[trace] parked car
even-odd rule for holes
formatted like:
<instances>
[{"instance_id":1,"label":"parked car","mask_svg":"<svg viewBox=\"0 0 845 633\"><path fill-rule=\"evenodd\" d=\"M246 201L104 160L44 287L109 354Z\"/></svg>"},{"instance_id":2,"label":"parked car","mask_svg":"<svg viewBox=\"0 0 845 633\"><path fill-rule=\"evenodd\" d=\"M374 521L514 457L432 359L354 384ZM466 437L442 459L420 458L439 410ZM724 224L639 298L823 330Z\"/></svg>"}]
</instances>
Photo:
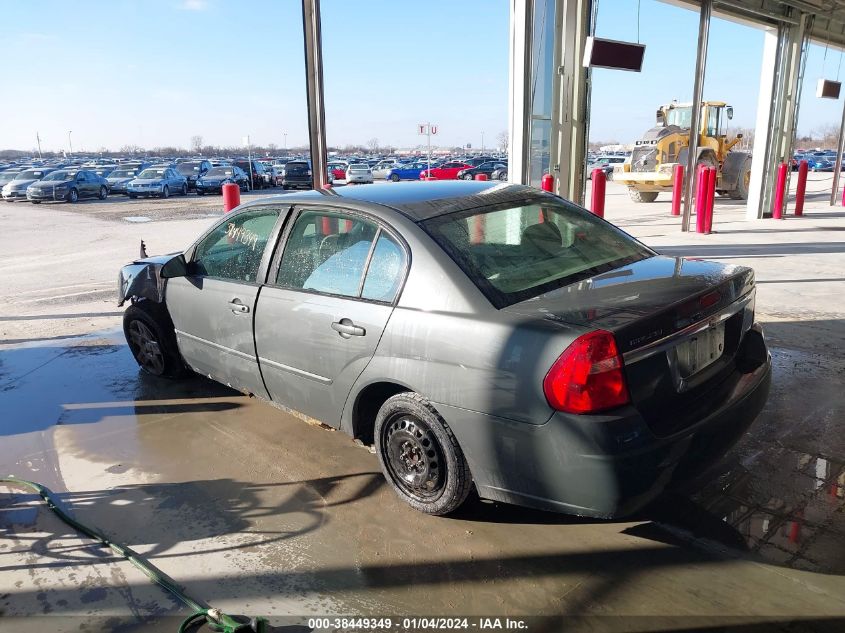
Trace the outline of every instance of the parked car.
<instances>
[{"instance_id":1,"label":"parked car","mask_svg":"<svg viewBox=\"0 0 845 633\"><path fill-rule=\"evenodd\" d=\"M109 185L107 179L90 170L60 169L50 173L40 180L33 183L26 190L26 198L35 205L43 201L65 201L74 203L83 198L98 198L102 200L106 199L109 193Z\"/></svg>"},{"instance_id":2,"label":"parked car","mask_svg":"<svg viewBox=\"0 0 845 633\"><path fill-rule=\"evenodd\" d=\"M473 165L461 162L449 161L437 167L432 167L431 170L426 169L421 172L420 178L433 177L439 180L455 180L459 171L473 167Z\"/></svg>"},{"instance_id":3,"label":"parked car","mask_svg":"<svg viewBox=\"0 0 845 633\"><path fill-rule=\"evenodd\" d=\"M318 191L254 200L222 218L183 253L137 260L120 271L119 302L131 301L122 320L129 348L142 369L156 376L180 376L187 368L348 433L375 448L382 472L399 497L418 510L439 516L457 509L473 487L482 498L589 516L610 517L631 514L675 483L695 476L739 439L765 405L771 378L771 359L754 313L755 285L753 270L738 265L662 256L586 210L535 188L486 182L433 182L391 187L377 185L339 188L332 196Z\"/></svg>"},{"instance_id":4,"label":"parked car","mask_svg":"<svg viewBox=\"0 0 845 633\"><path fill-rule=\"evenodd\" d=\"M0 190L8 183L12 181L21 171L13 168L0 172Z\"/></svg>"},{"instance_id":5,"label":"parked car","mask_svg":"<svg viewBox=\"0 0 845 633\"><path fill-rule=\"evenodd\" d=\"M127 184L127 193L130 198L158 196L156 197L167 198L173 193L178 193L186 197L188 190L187 179L176 171L174 167L164 167L152 166L139 173L137 177Z\"/></svg>"},{"instance_id":6,"label":"parked car","mask_svg":"<svg viewBox=\"0 0 845 633\"><path fill-rule=\"evenodd\" d=\"M27 188L33 183L43 178L55 170L51 168L34 168L24 170L16 174L14 178L5 184L2 189L1 194L3 199L10 202L17 200L25 200L27 197Z\"/></svg>"},{"instance_id":7,"label":"parked car","mask_svg":"<svg viewBox=\"0 0 845 633\"><path fill-rule=\"evenodd\" d=\"M348 163L342 162L329 162L327 166L329 171L334 179L339 180L345 179Z\"/></svg>"},{"instance_id":8,"label":"parked car","mask_svg":"<svg viewBox=\"0 0 845 633\"><path fill-rule=\"evenodd\" d=\"M347 168L345 176L345 180L347 184L366 184L373 183L374 180L372 171L366 163L352 163Z\"/></svg>"},{"instance_id":9,"label":"parked car","mask_svg":"<svg viewBox=\"0 0 845 633\"><path fill-rule=\"evenodd\" d=\"M506 165L505 167L497 169L492 172L490 176L490 180L504 181L508 181L508 169Z\"/></svg>"},{"instance_id":10,"label":"parked car","mask_svg":"<svg viewBox=\"0 0 845 633\"><path fill-rule=\"evenodd\" d=\"M198 195L204 195L207 193L222 193L222 185L232 183L237 184L241 192L248 192L251 190L249 177L244 170L237 166L234 165L224 166L213 167L196 181L196 190Z\"/></svg>"},{"instance_id":11,"label":"parked car","mask_svg":"<svg viewBox=\"0 0 845 633\"><path fill-rule=\"evenodd\" d=\"M405 164L396 166L387 173L386 179L396 182L403 180L420 180L420 173L427 168L427 163L414 163L412 164Z\"/></svg>"},{"instance_id":12,"label":"parked car","mask_svg":"<svg viewBox=\"0 0 845 633\"><path fill-rule=\"evenodd\" d=\"M397 161L393 159L380 160L376 165L371 168L372 177L375 179L385 179L391 170L398 165Z\"/></svg>"},{"instance_id":13,"label":"parked car","mask_svg":"<svg viewBox=\"0 0 845 633\"><path fill-rule=\"evenodd\" d=\"M127 194L127 185L140 173L139 169L133 167L127 168L122 166L110 173L106 178L110 189L110 193L118 193Z\"/></svg>"},{"instance_id":14,"label":"parked car","mask_svg":"<svg viewBox=\"0 0 845 633\"><path fill-rule=\"evenodd\" d=\"M476 166L458 171L457 176L458 179L469 180L474 180L476 175L483 174L490 178L492 172L497 169L506 168L506 165L501 161L488 161Z\"/></svg>"},{"instance_id":15,"label":"parked car","mask_svg":"<svg viewBox=\"0 0 845 633\"><path fill-rule=\"evenodd\" d=\"M282 188L286 190L299 188L308 189L312 189L312 173L309 161L299 160L293 160L285 163L282 184Z\"/></svg>"},{"instance_id":16,"label":"parked car","mask_svg":"<svg viewBox=\"0 0 845 633\"><path fill-rule=\"evenodd\" d=\"M258 190L273 186L263 164L255 160L236 160L232 163L241 169L249 176L251 180L250 184L252 189Z\"/></svg>"},{"instance_id":17,"label":"parked car","mask_svg":"<svg viewBox=\"0 0 845 633\"><path fill-rule=\"evenodd\" d=\"M815 172L825 172L834 170L834 162L832 162L826 158L819 156L807 156L809 170Z\"/></svg>"},{"instance_id":18,"label":"parked car","mask_svg":"<svg viewBox=\"0 0 845 633\"><path fill-rule=\"evenodd\" d=\"M502 162L497 158L490 156L483 156L479 157L473 157L464 159L461 161L474 167L478 166L484 163L493 161L497 161Z\"/></svg>"},{"instance_id":19,"label":"parked car","mask_svg":"<svg viewBox=\"0 0 845 633\"><path fill-rule=\"evenodd\" d=\"M84 169L106 179L110 173L114 171L118 167L115 165L100 165L96 166L85 166L81 168Z\"/></svg>"},{"instance_id":20,"label":"parked car","mask_svg":"<svg viewBox=\"0 0 845 633\"><path fill-rule=\"evenodd\" d=\"M609 156L600 156L588 163L586 168L588 181L592 179L592 174L594 169L601 169L610 180L616 165L620 165L624 163L627 157L623 156L619 156L611 155Z\"/></svg>"},{"instance_id":21,"label":"parked car","mask_svg":"<svg viewBox=\"0 0 845 633\"><path fill-rule=\"evenodd\" d=\"M196 191L196 181L211 169L211 163L207 160L192 160L178 163L175 168L177 172L186 178L189 191Z\"/></svg>"}]
</instances>

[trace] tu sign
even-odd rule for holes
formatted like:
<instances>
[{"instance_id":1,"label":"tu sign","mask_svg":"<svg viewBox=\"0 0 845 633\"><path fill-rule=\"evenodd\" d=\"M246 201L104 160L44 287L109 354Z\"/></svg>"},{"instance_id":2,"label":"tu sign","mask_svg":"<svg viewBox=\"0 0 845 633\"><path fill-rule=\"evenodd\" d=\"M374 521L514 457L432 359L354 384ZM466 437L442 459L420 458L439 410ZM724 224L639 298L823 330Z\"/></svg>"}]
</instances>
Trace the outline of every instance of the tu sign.
<instances>
[{"instance_id":1,"label":"tu sign","mask_svg":"<svg viewBox=\"0 0 845 633\"><path fill-rule=\"evenodd\" d=\"M429 123L423 124L418 124L418 131L419 135L436 135L438 130L437 126Z\"/></svg>"}]
</instances>

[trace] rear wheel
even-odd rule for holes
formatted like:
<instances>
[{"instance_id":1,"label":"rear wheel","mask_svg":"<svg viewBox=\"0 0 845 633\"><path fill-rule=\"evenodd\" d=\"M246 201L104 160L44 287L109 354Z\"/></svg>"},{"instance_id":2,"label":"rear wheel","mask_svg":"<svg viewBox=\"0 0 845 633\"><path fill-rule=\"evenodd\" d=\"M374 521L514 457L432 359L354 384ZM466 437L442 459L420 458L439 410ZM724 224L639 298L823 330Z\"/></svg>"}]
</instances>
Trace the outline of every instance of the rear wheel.
<instances>
[{"instance_id":1,"label":"rear wheel","mask_svg":"<svg viewBox=\"0 0 845 633\"><path fill-rule=\"evenodd\" d=\"M137 195L132 193L128 193L130 194L127 194L130 199L136 199L137 197Z\"/></svg>"},{"instance_id":2,"label":"rear wheel","mask_svg":"<svg viewBox=\"0 0 845 633\"><path fill-rule=\"evenodd\" d=\"M108 190L105 186L101 186L99 191L98 198L101 200L105 200L108 194Z\"/></svg>"},{"instance_id":3,"label":"rear wheel","mask_svg":"<svg viewBox=\"0 0 845 633\"><path fill-rule=\"evenodd\" d=\"M34 204L39 204L42 202L38 200L32 200L31 202Z\"/></svg>"},{"instance_id":4,"label":"rear wheel","mask_svg":"<svg viewBox=\"0 0 845 633\"><path fill-rule=\"evenodd\" d=\"M181 195L183 196L187 196L188 194L188 188L187 184L183 184L182 188L181 189Z\"/></svg>"},{"instance_id":5,"label":"rear wheel","mask_svg":"<svg viewBox=\"0 0 845 633\"><path fill-rule=\"evenodd\" d=\"M198 188L196 192L198 196L202 196L204 195L204 191Z\"/></svg>"},{"instance_id":6,"label":"rear wheel","mask_svg":"<svg viewBox=\"0 0 845 633\"><path fill-rule=\"evenodd\" d=\"M730 192L730 198L738 200L747 200L748 198L750 185L751 169L750 160L743 161L743 163L738 175L736 188Z\"/></svg>"},{"instance_id":7,"label":"rear wheel","mask_svg":"<svg viewBox=\"0 0 845 633\"><path fill-rule=\"evenodd\" d=\"M417 393L404 392L389 398L378 411L375 425L376 451L382 470L390 485L399 496L412 507L427 514L442 515L452 512L464 502L472 486L471 473L462 451L451 429L431 404Z\"/></svg>"},{"instance_id":8,"label":"rear wheel","mask_svg":"<svg viewBox=\"0 0 845 633\"><path fill-rule=\"evenodd\" d=\"M464 180L472 180L473 178L474 177L470 174L465 174L463 177Z\"/></svg>"},{"instance_id":9,"label":"rear wheel","mask_svg":"<svg viewBox=\"0 0 845 633\"><path fill-rule=\"evenodd\" d=\"M124 333L130 350L141 369L152 375L162 377L177 377L185 373L185 367L179 354L172 323L163 306L146 302L141 302L128 307L124 314L123 323Z\"/></svg>"},{"instance_id":10,"label":"rear wheel","mask_svg":"<svg viewBox=\"0 0 845 633\"><path fill-rule=\"evenodd\" d=\"M647 203L654 202L657 198L659 192L650 192L640 191L633 188L629 188L629 195L632 201L639 203Z\"/></svg>"}]
</instances>

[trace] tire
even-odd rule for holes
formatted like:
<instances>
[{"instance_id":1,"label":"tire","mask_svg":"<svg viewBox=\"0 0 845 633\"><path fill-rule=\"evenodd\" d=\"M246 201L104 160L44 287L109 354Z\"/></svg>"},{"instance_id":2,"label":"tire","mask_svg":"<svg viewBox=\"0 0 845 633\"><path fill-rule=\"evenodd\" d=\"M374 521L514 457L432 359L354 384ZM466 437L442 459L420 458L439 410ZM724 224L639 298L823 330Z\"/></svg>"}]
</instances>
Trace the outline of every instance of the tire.
<instances>
[{"instance_id":1,"label":"tire","mask_svg":"<svg viewBox=\"0 0 845 633\"><path fill-rule=\"evenodd\" d=\"M42 202L39 200L31 200L33 201L29 201L33 204L39 204Z\"/></svg>"},{"instance_id":2,"label":"tire","mask_svg":"<svg viewBox=\"0 0 845 633\"><path fill-rule=\"evenodd\" d=\"M105 186L101 186L99 191L98 198L100 200L104 200L107 198L108 194L108 190Z\"/></svg>"},{"instance_id":3,"label":"tire","mask_svg":"<svg viewBox=\"0 0 845 633\"><path fill-rule=\"evenodd\" d=\"M76 203L79 199L78 189L73 188L68 192L67 197L67 201L70 203Z\"/></svg>"},{"instance_id":4,"label":"tire","mask_svg":"<svg viewBox=\"0 0 845 633\"><path fill-rule=\"evenodd\" d=\"M736 188L729 193L731 198L737 200L747 200L749 195L751 162L750 160L746 159L742 165L738 176Z\"/></svg>"},{"instance_id":5,"label":"tire","mask_svg":"<svg viewBox=\"0 0 845 633\"><path fill-rule=\"evenodd\" d=\"M198 196L204 196L204 191L198 189L196 192Z\"/></svg>"},{"instance_id":6,"label":"tire","mask_svg":"<svg viewBox=\"0 0 845 633\"><path fill-rule=\"evenodd\" d=\"M444 515L453 512L465 501L472 487L472 479L468 464L452 431L433 406L418 393L404 392L388 398L377 413L374 432L376 451L381 468L389 484L401 499L420 512L432 515Z\"/></svg>"},{"instance_id":7,"label":"tire","mask_svg":"<svg viewBox=\"0 0 845 633\"><path fill-rule=\"evenodd\" d=\"M632 201L639 203L649 203L654 202L657 198L659 192L646 192L640 191L629 187L629 195Z\"/></svg>"},{"instance_id":8,"label":"tire","mask_svg":"<svg viewBox=\"0 0 845 633\"><path fill-rule=\"evenodd\" d=\"M176 378L186 374L186 368L178 351L173 324L164 306L148 301L142 301L128 307L123 316L123 327L128 346L140 368L148 374L159 377Z\"/></svg>"},{"instance_id":9,"label":"tire","mask_svg":"<svg viewBox=\"0 0 845 633\"><path fill-rule=\"evenodd\" d=\"M162 190L161 197L165 199L170 197L169 185L165 185Z\"/></svg>"},{"instance_id":10,"label":"tire","mask_svg":"<svg viewBox=\"0 0 845 633\"><path fill-rule=\"evenodd\" d=\"M401 179L398 175L394 174L393 173L390 177L390 180L393 182L399 182Z\"/></svg>"},{"instance_id":11,"label":"tire","mask_svg":"<svg viewBox=\"0 0 845 633\"><path fill-rule=\"evenodd\" d=\"M464 180L468 180L469 181L473 180L473 176L470 174L465 174L463 177Z\"/></svg>"},{"instance_id":12,"label":"tire","mask_svg":"<svg viewBox=\"0 0 845 633\"><path fill-rule=\"evenodd\" d=\"M130 199L137 199L137 195L135 194L130 193L128 194L127 194Z\"/></svg>"},{"instance_id":13,"label":"tire","mask_svg":"<svg viewBox=\"0 0 845 633\"><path fill-rule=\"evenodd\" d=\"M187 184L183 184L183 185L180 192L182 196L187 196L188 194L188 189Z\"/></svg>"}]
</instances>

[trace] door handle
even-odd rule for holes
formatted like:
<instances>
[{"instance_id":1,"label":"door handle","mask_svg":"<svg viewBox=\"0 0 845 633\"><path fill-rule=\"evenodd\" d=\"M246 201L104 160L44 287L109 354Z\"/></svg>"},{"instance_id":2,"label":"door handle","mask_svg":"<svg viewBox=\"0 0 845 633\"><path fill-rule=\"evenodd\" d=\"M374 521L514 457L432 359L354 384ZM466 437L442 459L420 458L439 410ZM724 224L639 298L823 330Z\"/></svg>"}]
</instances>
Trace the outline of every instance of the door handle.
<instances>
[{"instance_id":1,"label":"door handle","mask_svg":"<svg viewBox=\"0 0 845 633\"><path fill-rule=\"evenodd\" d=\"M237 314L240 313L249 313L250 310L248 306L243 304L239 299L235 298L227 304L231 307L233 313Z\"/></svg>"},{"instance_id":2,"label":"door handle","mask_svg":"<svg viewBox=\"0 0 845 633\"><path fill-rule=\"evenodd\" d=\"M365 336L366 332L364 328L356 325L348 318L344 318L337 322L333 322L330 327L339 333L342 338L349 338L352 336Z\"/></svg>"}]
</instances>

